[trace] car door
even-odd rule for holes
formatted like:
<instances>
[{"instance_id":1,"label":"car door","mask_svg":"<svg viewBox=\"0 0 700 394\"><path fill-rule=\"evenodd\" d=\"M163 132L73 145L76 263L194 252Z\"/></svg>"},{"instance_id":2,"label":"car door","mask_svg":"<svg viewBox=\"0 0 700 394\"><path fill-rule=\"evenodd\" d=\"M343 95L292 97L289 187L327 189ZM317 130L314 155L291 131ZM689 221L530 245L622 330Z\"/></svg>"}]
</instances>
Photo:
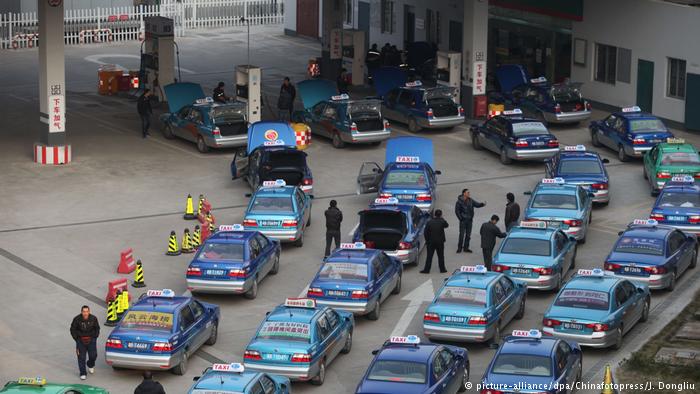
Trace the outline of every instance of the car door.
<instances>
[{"instance_id":1,"label":"car door","mask_svg":"<svg viewBox=\"0 0 700 394\"><path fill-rule=\"evenodd\" d=\"M323 111L322 115L319 121L319 134L330 138L337 131L339 131L337 126L339 122L339 113L340 109L336 103L328 103L325 107ZM340 130L342 132L346 130Z\"/></svg>"},{"instance_id":2,"label":"car door","mask_svg":"<svg viewBox=\"0 0 700 394\"><path fill-rule=\"evenodd\" d=\"M267 375L263 374L264 375L261 375L259 380L258 383L262 388L264 394L276 394L276 385L274 381Z\"/></svg>"},{"instance_id":3,"label":"car door","mask_svg":"<svg viewBox=\"0 0 700 394\"><path fill-rule=\"evenodd\" d=\"M626 123L625 119L621 118L617 118L613 127L611 135L611 149L617 149L619 145L624 145L629 142L625 139L626 135Z\"/></svg>"},{"instance_id":4,"label":"car door","mask_svg":"<svg viewBox=\"0 0 700 394\"><path fill-rule=\"evenodd\" d=\"M576 364L577 358L573 352L571 346L565 341L559 340L555 352L555 361L557 373L557 381L561 386L570 385L570 387L574 387L575 381L577 377L578 369Z\"/></svg>"},{"instance_id":5,"label":"car door","mask_svg":"<svg viewBox=\"0 0 700 394\"><path fill-rule=\"evenodd\" d=\"M648 182L653 186L656 181L656 163L658 155L658 145L655 145L651 150L644 154L643 159L644 173L646 176Z\"/></svg>"},{"instance_id":6,"label":"car door","mask_svg":"<svg viewBox=\"0 0 700 394\"><path fill-rule=\"evenodd\" d=\"M449 377L447 369L444 363L443 359L440 355L440 347L432 355L430 363L431 367L430 371L432 384L431 386L432 390L428 392L435 393L451 393L448 389Z\"/></svg>"},{"instance_id":7,"label":"car door","mask_svg":"<svg viewBox=\"0 0 700 394\"><path fill-rule=\"evenodd\" d=\"M379 261L382 266L385 278L383 285L382 293L386 299L394 288L398 279L398 273L396 267L388 257L383 254L379 254Z\"/></svg>"},{"instance_id":8,"label":"car door","mask_svg":"<svg viewBox=\"0 0 700 394\"><path fill-rule=\"evenodd\" d=\"M558 253L556 257L561 265L562 269L561 273L562 275L562 281L563 281L567 273L571 268L571 266L573 255L573 251L572 242L569 240L567 235L560 230L555 233L555 246Z\"/></svg>"},{"instance_id":9,"label":"car door","mask_svg":"<svg viewBox=\"0 0 700 394\"><path fill-rule=\"evenodd\" d=\"M641 317L645 301L641 297L640 298L635 286L628 280L624 280L621 284L622 287L625 291L628 297L628 303L630 304L630 308L633 309L632 314L631 320L632 324L636 323Z\"/></svg>"},{"instance_id":10,"label":"car door","mask_svg":"<svg viewBox=\"0 0 700 394\"><path fill-rule=\"evenodd\" d=\"M181 137L189 141L193 142L197 142L197 137L199 134L198 128L203 126L203 115L200 109L193 106L187 117L186 121L181 129Z\"/></svg>"},{"instance_id":11,"label":"car door","mask_svg":"<svg viewBox=\"0 0 700 394\"><path fill-rule=\"evenodd\" d=\"M445 382L447 385L445 391L447 393L456 393L459 389L462 383L461 374L458 367L459 367L456 355L446 348L441 348L439 355L442 359L442 363L446 370L446 375L447 381Z\"/></svg>"},{"instance_id":12,"label":"car door","mask_svg":"<svg viewBox=\"0 0 700 394\"><path fill-rule=\"evenodd\" d=\"M261 248L259 243L254 236L248 241L248 247L250 266L254 274L258 276L258 281L262 280L267 273L269 266L265 264L265 259Z\"/></svg>"},{"instance_id":13,"label":"car door","mask_svg":"<svg viewBox=\"0 0 700 394\"><path fill-rule=\"evenodd\" d=\"M198 347L197 344L198 339L195 324L194 316L188 302L180 308L179 315L179 323L180 333L179 337L180 343L180 348L189 355L196 351Z\"/></svg>"},{"instance_id":14,"label":"car door","mask_svg":"<svg viewBox=\"0 0 700 394\"><path fill-rule=\"evenodd\" d=\"M321 121L325 108L327 104L324 102L319 102L310 109L310 123L309 125L313 134L324 135L325 131L322 130Z\"/></svg>"},{"instance_id":15,"label":"car door","mask_svg":"<svg viewBox=\"0 0 700 394\"><path fill-rule=\"evenodd\" d=\"M333 339L332 350L332 357L329 357L329 359L334 359L341 351L344 346L347 335L346 333L342 332L342 326L340 323L340 318L338 314L333 309L328 308L325 312L325 316L329 329L330 335Z\"/></svg>"},{"instance_id":16,"label":"car door","mask_svg":"<svg viewBox=\"0 0 700 394\"><path fill-rule=\"evenodd\" d=\"M256 190L260 184L259 177L260 179L261 164L263 153L262 149L256 149L250 154L248 163L249 163L246 179L253 190Z\"/></svg>"},{"instance_id":17,"label":"car door","mask_svg":"<svg viewBox=\"0 0 700 394\"><path fill-rule=\"evenodd\" d=\"M382 292L384 287L386 278L383 266L379 260L379 257L375 257L371 262L373 273L373 279L370 286L370 297L375 297L376 301L380 303L386 296L386 292Z\"/></svg>"},{"instance_id":18,"label":"car door","mask_svg":"<svg viewBox=\"0 0 700 394\"><path fill-rule=\"evenodd\" d=\"M412 90L402 89L399 95L395 109L396 109L396 113L397 121L404 123L408 123L412 109L415 105L415 101L414 94Z\"/></svg>"},{"instance_id":19,"label":"car door","mask_svg":"<svg viewBox=\"0 0 700 394\"><path fill-rule=\"evenodd\" d=\"M400 92L400 88L395 88L390 90L385 97L383 104L383 116L388 119L393 120L398 120L396 106L398 97Z\"/></svg>"},{"instance_id":20,"label":"car door","mask_svg":"<svg viewBox=\"0 0 700 394\"><path fill-rule=\"evenodd\" d=\"M511 279L506 277L507 276L503 276L499 279L499 283L504 292L504 296L505 310L504 317L502 318L503 326L507 325L514 317L517 312L518 312L519 306L518 300L516 298L515 286Z\"/></svg>"},{"instance_id":21,"label":"car door","mask_svg":"<svg viewBox=\"0 0 700 394\"><path fill-rule=\"evenodd\" d=\"M630 308L629 297L628 293L621 284L623 282L618 282L615 288L614 293L617 308L617 312L615 312L619 314L619 319L623 325L624 329L623 334L630 329L633 323L634 319L634 311Z\"/></svg>"},{"instance_id":22,"label":"car door","mask_svg":"<svg viewBox=\"0 0 700 394\"><path fill-rule=\"evenodd\" d=\"M315 323L316 327L316 331L318 336L318 348L322 354L322 355L326 357L326 368L331 361L333 357L332 352L332 341L330 329L328 323L324 314L320 314Z\"/></svg>"},{"instance_id":23,"label":"car door","mask_svg":"<svg viewBox=\"0 0 700 394\"><path fill-rule=\"evenodd\" d=\"M597 129L597 133L598 139L602 144L608 147L616 148L612 142L611 138L611 134L614 130L614 126L618 118L615 115L611 114L603 121L599 125Z\"/></svg>"},{"instance_id":24,"label":"car door","mask_svg":"<svg viewBox=\"0 0 700 394\"><path fill-rule=\"evenodd\" d=\"M673 260L673 264L676 268L677 277L681 275L688 267L691 261L693 248L685 235L680 230L674 230L669 236L669 244L674 253L671 257Z\"/></svg>"},{"instance_id":25,"label":"car door","mask_svg":"<svg viewBox=\"0 0 700 394\"><path fill-rule=\"evenodd\" d=\"M429 213L425 212L418 208L414 206L411 210L412 222L414 230L414 241L418 246L418 251L421 251L425 245L422 241L424 237L425 226L430 215Z\"/></svg>"},{"instance_id":26,"label":"car door","mask_svg":"<svg viewBox=\"0 0 700 394\"><path fill-rule=\"evenodd\" d=\"M304 229L309 220L310 216L310 210L309 203L305 194L299 188L295 192L295 197L297 205L298 213L300 217L303 222Z\"/></svg>"},{"instance_id":27,"label":"car door","mask_svg":"<svg viewBox=\"0 0 700 394\"><path fill-rule=\"evenodd\" d=\"M375 162L364 162L361 167L357 179L357 194L365 194L375 192L377 192L380 183L383 176L383 169Z\"/></svg>"},{"instance_id":28,"label":"car door","mask_svg":"<svg viewBox=\"0 0 700 394\"><path fill-rule=\"evenodd\" d=\"M194 327L196 335L196 348L199 348L209 338L213 325L203 306L196 300L192 300L189 305L191 309L194 320Z\"/></svg>"},{"instance_id":29,"label":"car door","mask_svg":"<svg viewBox=\"0 0 700 394\"><path fill-rule=\"evenodd\" d=\"M256 241L260 246L261 253L260 260L262 264L266 266L266 275L271 269L273 264L274 256L274 250L270 241L263 235L259 233L255 236Z\"/></svg>"},{"instance_id":30,"label":"car door","mask_svg":"<svg viewBox=\"0 0 700 394\"><path fill-rule=\"evenodd\" d=\"M493 304L495 308L498 319L496 325L500 319L500 323L499 328L503 328L508 321L507 317L509 310L506 298L506 294L500 281L496 281L492 287L492 296Z\"/></svg>"},{"instance_id":31,"label":"car door","mask_svg":"<svg viewBox=\"0 0 700 394\"><path fill-rule=\"evenodd\" d=\"M489 150L495 152L499 152L499 146L495 141L500 141L501 127L500 123L501 119L500 117L494 117L486 122L484 126L479 134L479 140L480 144Z\"/></svg>"},{"instance_id":32,"label":"car door","mask_svg":"<svg viewBox=\"0 0 700 394\"><path fill-rule=\"evenodd\" d=\"M548 178L552 178L556 177L556 169L558 165L559 158L558 155L556 155L546 161L545 164L545 176Z\"/></svg>"}]
</instances>

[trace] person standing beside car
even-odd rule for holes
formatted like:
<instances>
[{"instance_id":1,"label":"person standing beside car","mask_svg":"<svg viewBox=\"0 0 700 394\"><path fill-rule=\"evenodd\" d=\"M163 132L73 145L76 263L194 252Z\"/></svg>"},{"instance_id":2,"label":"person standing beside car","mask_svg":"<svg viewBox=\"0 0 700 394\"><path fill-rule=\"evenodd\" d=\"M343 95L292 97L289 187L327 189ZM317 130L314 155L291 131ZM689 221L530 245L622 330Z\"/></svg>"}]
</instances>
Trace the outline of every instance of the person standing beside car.
<instances>
[{"instance_id":1,"label":"person standing beside car","mask_svg":"<svg viewBox=\"0 0 700 394\"><path fill-rule=\"evenodd\" d=\"M475 200L471 199L469 189L464 188L462 193L458 198L455 204L455 214L460 222L459 229L458 247L456 253L460 253L464 250L465 252L472 253L470 246L470 240L472 229L474 213L474 208L479 208L484 207L487 203L481 203Z\"/></svg>"},{"instance_id":2,"label":"person standing beside car","mask_svg":"<svg viewBox=\"0 0 700 394\"><path fill-rule=\"evenodd\" d=\"M292 85L289 77L285 77L281 86L280 91L278 102L278 117L280 121L290 121L291 119L294 105L293 105L296 95L296 88Z\"/></svg>"},{"instance_id":3,"label":"person standing beside car","mask_svg":"<svg viewBox=\"0 0 700 394\"><path fill-rule=\"evenodd\" d=\"M484 264L487 270L491 270L493 251L495 247L497 238L504 238L507 234L500 231L496 224L499 220L498 215L492 215L490 221L483 223L480 230L481 244L483 254Z\"/></svg>"},{"instance_id":4,"label":"person standing beside car","mask_svg":"<svg viewBox=\"0 0 700 394\"><path fill-rule=\"evenodd\" d=\"M518 224L520 213L520 208L519 204L515 201L513 193L509 192L506 196L507 198L507 202L505 210L504 223L506 228L506 232L510 231L510 229Z\"/></svg>"},{"instance_id":5,"label":"person standing beside car","mask_svg":"<svg viewBox=\"0 0 700 394\"><path fill-rule=\"evenodd\" d=\"M142 137L145 138L150 135L149 131L150 125L150 118L152 113L152 109L150 101L150 97L152 96L152 92L148 89L144 89L144 91L138 99L137 104L137 111L140 117L142 126Z\"/></svg>"},{"instance_id":6,"label":"person standing beside car","mask_svg":"<svg viewBox=\"0 0 700 394\"><path fill-rule=\"evenodd\" d=\"M334 239L336 248L339 248L341 235L341 225L343 218L342 211L337 206L337 200L330 200L329 208L325 211L326 227L326 243L324 255L324 258L329 256L331 243Z\"/></svg>"}]
</instances>

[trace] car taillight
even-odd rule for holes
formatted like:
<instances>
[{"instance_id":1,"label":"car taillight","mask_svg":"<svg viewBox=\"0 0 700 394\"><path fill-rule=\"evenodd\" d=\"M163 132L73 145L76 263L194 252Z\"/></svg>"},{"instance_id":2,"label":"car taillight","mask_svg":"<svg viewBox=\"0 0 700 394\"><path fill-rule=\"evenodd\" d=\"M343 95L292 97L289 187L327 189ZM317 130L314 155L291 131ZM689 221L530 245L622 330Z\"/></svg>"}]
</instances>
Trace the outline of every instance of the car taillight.
<instances>
[{"instance_id":1,"label":"car taillight","mask_svg":"<svg viewBox=\"0 0 700 394\"><path fill-rule=\"evenodd\" d=\"M376 245L377 244L373 241L364 241L365 247L369 249L373 249Z\"/></svg>"},{"instance_id":2,"label":"car taillight","mask_svg":"<svg viewBox=\"0 0 700 394\"><path fill-rule=\"evenodd\" d=\"M528 145L529 145L527 141L520 139L519 139L515 141L515 146L520 148L523 147L528 147Z\"/></svg>"},{"instance_id":3,"label":"car taillight","mask_svg":"<svg viewBox=\"0 0 700 394\"><path fill-rule=\"evenodd\" d=\"M503 272L511 269L509 268L511 267L503 265L493 264L491 268L493 272Z\"/></svg>"},{"instance_id":4,"label":"car taillight","mask_svg":"<svg viewBox=\"0 0 700 394\"><path fill-rule=\"evenodd\" d=\"M380 193L379 194L379 198L388 198L392 197L392 193L384 192Z\"/></svg>"},{"instance_id":5,"label":"car taillight","mask_svg":"<svg viewBox=\"0 0 700 394\"><path fill-rule=\"evenodd\" d=\"M632 142L633 142L633 145L639 145L647 143L645 142L647 141L643 138L634 138Z\"/></svg>"},{"instance_id":6,"label":"car taillight","mask_svg":"<svg viewBox=\"0 0 700 394\"><path fill-rule=\"evenodd\" d=\"M601 332L606 331L610 328L607 324L599 323L588 323L585 327L591 329L596 332Z\"/></svg>"},{"instance_id":7,"label":"car taillight","mask_svg":"<svg viewBox=\"0 0 700 394\"><path fill-rule=\"evenodd\" d=\"M309 288L307 291L307 296L310 297L322 297L324 294L323 290L320 288Z\"/></svg>"},{"instance_id":8,"label":"car taillight","mask_svg":"<svg viewBox=\"0 0 700 394\"><path fill-rule=\"evenodd\" d=\"M468 324L473 325L486 325L487 323L487 318L483 316L470 316L468 322Z\"/></svg>"},{"instance_id":9,"label":"car taillight","mask_svg":"<svg viewBox=\"0 0 700 394\"><path fill-rule=\"evenodd\" d=\"M671 178L671 174L668 172L660 171L659 173L658 171L656 175L657 179L669 179Z\"/></svg>"},{"instance_id":10,"label":"car taillight","mask_svg":"<svg viewBox=\"0 0 700 394\"><path fill-rule=\"evenodd\" d=\"M213 134L215 137L220 136L221 136L221 133L219 128L217 127L213 129Z\"/></svg>"},{"instance_id":11,"label":"car taillight","mask_svg":"<svg viewBox=\"0 0 700 394\"><path fill-rule=\"evenodd\" d=\"M591 109L592 111L592 106L590 102L586 102L585 105L586 109L590 111Z\"/></svg>"},{"instance_id":12,"label":"car taillight","mask_svg":"<svg viewBox=\"0 0 700 394\"><path fill-rule=\"evenodd\" d=\"M591 188L597 190L604 190L608 189L608 184L606 183L596 183L591 185Z\"/></svg>"},{"instance_id":13,"label":"car taillight","mask_svg":"<svg viewBox=\"0 0 700 394\"><path fill-rule=\"evenodd\" d=\"M582 221L580 220L567 219L563 221L563 223L571 227L578 227L582 225Z\"/></svg>"},{"instance_id":14,"label":"car taillight","mask_svg":"<svg viewBox=\"0 0 700 394\"><path fill-rule=\"evenodd\" d=\"M555 113L560 114L562 112L560 104L556 104L554 108L555 112Z\"/></svg>"},{"instance_id":15,"label":"car taillight","mask_svg":"<svg viewBox=\"0 0 700 394\"><path fill-rule=\"evenodd\" d=\"M421 202L432 201L432 196L429 194L419 194L416 196L416 200Z\"/></svg>"},{"instance_id":16,"label":"car taillight","mask_svg":"<svg viewBox=\"0 0 700 394\"><path fill-rule=\"evenodd\" d=\"M244 226L253 227L257 227L257 223L256 220L252 219L245 219L243 220L243 224Z\"/></svg>"},{"instance_id":17,"label":"car taillight","mask_svg":"<svg viewBox=\"0 0 700 394\"><path fill-rule=\"evenodd\" d=\"M297 220L293 219L286 219L282 221L282 227L296 227L298 223Z\"/></svg>"},{"instance_id":18,"label":"car taillight","mask_svg":"<svg viewBox=\"0 0 700 394\"><path fill-rule=\"evenodd\" d=\"M201 269L196 267L188 267L187 270L186 275L189 276L201 276L202 274Z\"/></svg>"},{"instance_id":19,"label":"car taillight","mask_svg":"<svg viewBox=\"0 0 700 394\"><path fill-rule=\"evenodd\" d=\"M426 115L428 118L432 118L434 117L434 113L432 108L431 108L426 111Z\"/></svg>"},{"instance_id":20,"label":"car taillight","mask_svg":"<svg viewBox=\"0 0 700 394\"><path fill-rule=\"evenodd\" d=\"M576 103L575 106L575 111L578 111L583 109L584 107L585 106L581 103Z\"/></svg>"},{"instance_id":21,"label":"car taillight","mask_svg":"<svg viewBox=\"0 0 700 394\"><path fill-rule=\"evenodd\" d=\"M666 268L662 267L644 267L644 270L649 273L652 274L656 275L663 274L667 272Z\"/></svg>"},{"instance_id":22,"label":"car taillight","mask_svg":"<svg viewBox=\"0 0 700 394\"><path fill-rule=\"evenodd\" d=\"M406 250L411 249L412 245L412 244L408 242L402 242L404 241L400 242L399 241L398 249L401 250Z\"/></svg>"},{"instance_id":23,"label":"car taillight","mask_svg":"<svg viewBox=\"0 0 700 394\"><path fill-rule=\"evenodd\" d=\"M440 319L438 314L429 312L425 312L423 320L425 321L436 322L440 322Z\"/></svg>"},{"instance_id":24,"label":"car taillight","mask_svg":"<svg viewBox=\"0 0 700 394\"><path fill-rule=\"evenodd\" d=\"M610 263L605 263L604 265L604 269L609 271L613 271L617 270L621 268L621 266L620 264Z\"/></svg>"},{"instance_id":25,"label":"car taillight","mask_svg":"<svg viewBox=\"0 0 700 394\"><path fill-rule=\"evenodd\" d=\"M311 361L311 356L310 354L300 353L294 353L291 359L292 362L301 363L310 363Z\"/></svg>"},{"instance_id":26,"label":"car taillight","mask_svg":"<svg viewBox=\"0 0 700 394\"><path fill-rule=\"evenodd\" d=\"M553 271L552 268L544 268L536 267L538 268L533 268L533 272L535 272L541 275L551 275Z\"/></svg>"},{"instance_id":27,"label":"car taillight","mask_svg":"<svg viewBox=\"0 0 700 394\"><path fill-rule=\"evenodd\" d=\"M556 320L554 319L544 318L543 321L543 325L547 327L553 327L561 325L561 321Z\"/></svg>"},{"instance_id":28,"label":"car taillight","mask_svg":"<svg viewBox=\"0 0 700 394\"><path fill-rule=\"evenodd\" d=\"M550 140L548 143L548 147L559 147L559 143L558 140Z\"/></svg>"},{"instance_id":29,"label":"car taillight","mask_svg":"<svg viewBox=\"0 0 700 394\"><path fill-rule=\"evenodd\" d=\"M109 348L116 349L120 349L123 347L122 344L121 340L117 339L113 339L109 338L106 342L106 347Z\"/></svg>"},{"instance_id":30,"label":"car taillight","mask_svg":"<svg viewBox=\"0 0 700 394\"><path fill-rule=\"evenodd\" d=\"M688 219L689 223L693 224L697 224L700 223L700 216L698 215L690 215Z\"/></svg>"},{"instance_id":31,"label":"car taillight","mask_svg":"<svg viewBox=\"0 0 700 394\"><path fill-rule=\"evenodd\" d=\"M695 173L694 176L695 180L696 179L700 178L700 173Z\"/></svg>"},{"instance_id":32,"label":"car taillight","mask_svg":"<svg viewBox=\"0 0 700 394\"><path fill-rule=\"evenodd\" d=\"M230 277L239 278L245 278L247 275L247 271L249 271L245 268L243 269L233 269L229 270L228 276Z\"/></svg>"},{"instance_id":33,"label":"car taillight","mask_svg":"<svg viewBox=\"0 0 700 394\"><path fill-rule=\"evenodd\" d=\"M356 123L353 122L350 127L350 131L352 132L356 132L358 131L358 127L357 127Z\"/></svg>"},{"instance_id":34,"label":"car taillight","mask_svg":"<svg viewBox=\"0 0 700 394\"><path fill-rule=\"evenodd\" d=\"M387 131L391 131L391 126L390 122L386 121L384 123L384 130Z\"/></svg>"},{"instance_id":35,"label":"car taillight","mask_svg":"<svg viewBox=\"0 0 700 394\"><path fill-rule=\"evenodd\" d=\"M650 215L650 219L653 219L659 221L663 221L665 220L665 216L663 214L655 213L651 213Z\"/></svg>"},{"instance_id":36,"label":"car taillight","mask_svg":"<svg viewBox=\"0 0 700 394\"><path fill-rule=\"evenodd\" d=\"M302 184L307 186L309 185L313 185L313 179L311 178L304 178L302 182Z\"/></svg>"},{"instance_id":37,"label":"car taillight","mask_svg":"<svg viewBox=\"0 0 700 394\"><path fill-rule=\"evenodd\" d=\"M170 352L172 351L172 347L171 343L167 342L157 342L153 344L152 349L153 352Z\"/></svg>"},{"instance_id":38,"label":"car taillight","mask_svg":"<svg viewBox=\"0 0 700 394\"><path fill-rule=\"evenodd\" d=\"M459 106L458 109L459 116L463 116L465 115L465 111L463 107L461 106Z\"/></svg>"},{"instance_id":39,"label":"car taillight","mask_svg":"<svg viewBox=\"0 0 700 394\"><path fill-rule=\"evenodd\" d=\"M244 359L249 360L260 360L262 359L260 354L258 351L252 350L245 350L244 355Z\"/></svg>"},{"instance_id":40,"label":"car taillight","mask_svg":"<svg viewBox=\"0 0 700 394\"><path fill-rule=\"evenodd\" d=\"M353 292L352 290L351 297L353 299L367 299L368 297L368 291L364 290L354 290Z\"/></svg>"}]
</instances>

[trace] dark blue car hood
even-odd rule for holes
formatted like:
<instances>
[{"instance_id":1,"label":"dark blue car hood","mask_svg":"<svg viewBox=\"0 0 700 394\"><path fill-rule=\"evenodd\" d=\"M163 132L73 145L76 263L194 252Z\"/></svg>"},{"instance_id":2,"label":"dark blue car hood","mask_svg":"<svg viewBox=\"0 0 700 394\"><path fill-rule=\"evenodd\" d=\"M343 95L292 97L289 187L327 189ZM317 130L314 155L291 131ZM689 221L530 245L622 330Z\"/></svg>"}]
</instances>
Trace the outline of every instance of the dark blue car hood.
<instances>
[{"instance_id":1,"label":"dark blue car hood","mask_svg":"<svg viewBox=\"0 0 700 394\"><path fill-rule=\"evenodd\" d=\"M529 77L527 72L523 66L519 65L504 65L496 68L496 77L502 93L510 93L514 87L529 83Z\"/></svg>"},{"instance_id":2,"label":"dark blue car hood","mask_svg":"<svg viewBox=\"0 0 700 394\"><path fill-rule=\"evenodd\" d=\"M407 73L403 70L397 67L382 67L375 70L372 75L374 85L377 96L383 97L391 90L397 87L404 86L407 80Z\"/></svg>"}]
</instances>

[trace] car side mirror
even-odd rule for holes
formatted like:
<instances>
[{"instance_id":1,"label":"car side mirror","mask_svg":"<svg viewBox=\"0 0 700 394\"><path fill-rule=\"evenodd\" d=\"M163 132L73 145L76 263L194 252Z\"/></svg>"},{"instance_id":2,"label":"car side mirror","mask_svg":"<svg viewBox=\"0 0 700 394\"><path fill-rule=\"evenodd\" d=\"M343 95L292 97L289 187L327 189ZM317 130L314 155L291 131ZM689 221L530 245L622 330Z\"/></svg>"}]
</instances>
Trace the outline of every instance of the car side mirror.
<instances>
[{"instance_id":1,"label":"car side mirror","mask_svg":"<svg viewBox=\"0 0 700 394\"><path fill-rule=\"evenodd\" d=\"M588 196L590 197L594 197L596 195L594 193L590 192L588 192Z\"/></svg>"},{"instance_id":2,"label":"car side mirror","mask_svg":"<svg viewBox=\"0 0 700 394\"><path fill-rule=\"evenodd\" d=\"M497 343L491 343L490 345L489 343L489 348L493 350L497 350L499 348L499 344Z\"/></svg>"},{"instance_id":3,"label":"car side mirror","mask_svg":"<svg viewBox=\"0 0 700 394\"><path fill-rule=\"evenodd\" d=\"M252 197L252 193L245 193L245 197L249 198Z\"/></svg>"},{"instance_id":4,"label":"car side mirror","mask_svg":"<svg viewBox=\"0 0 700 394\"><path fill-rule=\"evenodd\" d=\"M313 195L309 195L310 200L311 199L314 199L316 197Z\"/></svg>"},{"instance_id":5,"label":"car side mirror","mask_svg":"<svg viewBox=\"0 0 700 394\"><path fill-rule=\"evenodd\" d=\"M602 161L604 164L609 164L610 162L610 160L606 158L603 158Z\"/></svg>"},{"instance_id":6,"label":"car side mirror","mask_svg":"<svg viewBox=\"0 0 700 394\"><path fill-rule=\"evenodd\" d=\"M532 195L532 192L530 191L526 191L522 193L525 195Z\"/></svg>"},{"instance_id":7,"label":"car side mirror","mask_svg":"<svg viewBox=\"0 0 700 394\"><path fill-rule=\"evenodd\" d=\"M445 278L444 277L443 282L447 282L449 278Z\"/></svg>"},{"instance_id":8,"label":"car side mirror","mask_svg":"<svg viewBox=\"0 0 700 394\"><path fill-rule=\"evenodd\" d=\"M436 170L435 173L436 175L440 175L443 173L439 170Z\"/></svg>"},{"instance_id":9,"label":"car side mirror","mask_svg":"<svg viewBox=\"0 0 700 394\"><path fill-rule=\"evenodd\" d=\"M572 241L577 242L577 239L573 236L569 236L569 239Z\"/></svg>"},{"instance_id":10,"label":"car side mirror","mask_svg":"<svg viewBox=\"0 0 700 394\"><path fill-rule=\"evenodd\" d=\"M272 312L268 311L266 312L266 316L270 316L268 315Z\"/></svg>"},{"instance_id":11,"label":"car side mirror","mask_svg":"<svg viewBox=\"0 0 700 394\"><path fill-rule=\"evenodd\" d=\"M619 231L618 234L618 236L621 236L624 232L623 231Z\"/></svg>"},{"instance_id":12,"label":"car side mirror","mask_svg":"<svg viewBox=\"0 0 700 394\"><path fill-rule=\"evenodd\" d=\"M202 377L200 376L195 376L194 378L193 376L193 381L197 381Z\"/></svg>"},{"instance_id":13,"label":"car side mirror","mask_svg":"<svg viewBox=\"0 0 700 394\"><path fill-rule=\"evenodd\" d=\"M642 288L638 287L637 290L638 293L643 293L645 292L644 288Z\"/></svg>"},{"instance_id":14,"label":"car side mirror","mask_svg":"<svg viewBox=\"0 0 700 394\"><path fill-rule=\"evenodd\" d=\"M377 349L373 350L371 352L372 355L377 355L379 352L379 350Z\"/></svg>"}]
</instances>

